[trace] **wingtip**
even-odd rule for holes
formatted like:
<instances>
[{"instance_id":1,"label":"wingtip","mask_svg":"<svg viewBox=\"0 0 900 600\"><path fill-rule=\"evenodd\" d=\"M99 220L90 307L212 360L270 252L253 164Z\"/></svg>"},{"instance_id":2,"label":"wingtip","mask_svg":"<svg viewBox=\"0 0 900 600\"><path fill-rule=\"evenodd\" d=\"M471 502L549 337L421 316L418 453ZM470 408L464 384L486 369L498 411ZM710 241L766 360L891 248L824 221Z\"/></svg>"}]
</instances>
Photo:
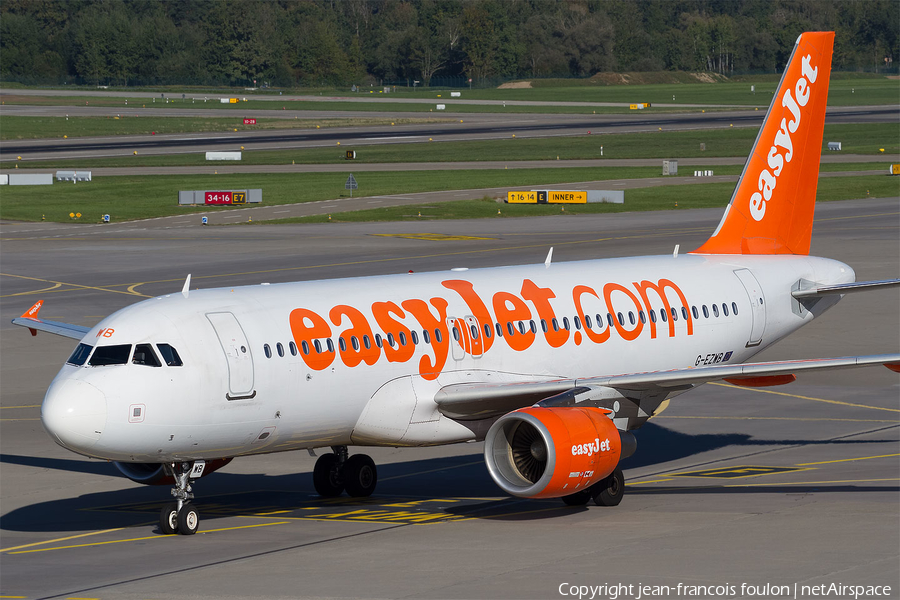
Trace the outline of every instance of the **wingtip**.
<instances>
[{"instance_id":1,"label":"wingtip","mask_svg":"<svg viewBox=\"0 0 900 600\"><path fill-rule=\"evenodd\" d=\"M21 318L37 318L38 314L41 309L43 304L43 299L39 300L31 307L24 313L21 316Z\"/></svg>"}]
</instances>

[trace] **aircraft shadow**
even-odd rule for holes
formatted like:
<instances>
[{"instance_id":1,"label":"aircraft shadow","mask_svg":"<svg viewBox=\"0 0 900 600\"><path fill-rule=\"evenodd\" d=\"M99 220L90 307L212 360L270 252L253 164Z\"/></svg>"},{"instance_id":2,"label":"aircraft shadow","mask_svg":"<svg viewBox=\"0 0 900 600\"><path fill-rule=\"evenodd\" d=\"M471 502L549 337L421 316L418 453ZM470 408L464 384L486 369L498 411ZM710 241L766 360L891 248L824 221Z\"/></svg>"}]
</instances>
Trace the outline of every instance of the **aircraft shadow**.
<instances>
[{"instance_id":1,"label":"aircraft shadow","mask_svg":"<svg viewBox=\"0 0 900 600\"><path fill-rule=\"evenodd\" d=\"M196 504L204 520L258 512L305 508L375 510L429 510L460 518L480 518L500 520L538 520L588 510L584 507L567 507L558 500L534 501L508 497L490 480L479 450L465 455L378 465L380 482L376 494L369 498L323 499L315 494L309 465L304 464L305 472L283 475L228 473L228 467L194 483ZM122 480L124 488L37 503L16 509L0 516L0 528L7 531L62 532L125 527L156 522L160 506L171 499L169 486L143 486L126 482L112 463L74 459L59 459L5 454L0 456L1 463L95 475L108 475ZM649 422L638 433L638 452L621 463L625 470L657 464L661 471L670 470L665 464L725 447L881 443L895 440L757 440L741 433L687 435ZM649 488L633 489L635 494L711 494L853 492L874 492L897 491L896 486L803 486ZM687 479L684 486L695 486L698 480ZM731 480L716 483L741 483Z\"/></svg>"}]
</instances>

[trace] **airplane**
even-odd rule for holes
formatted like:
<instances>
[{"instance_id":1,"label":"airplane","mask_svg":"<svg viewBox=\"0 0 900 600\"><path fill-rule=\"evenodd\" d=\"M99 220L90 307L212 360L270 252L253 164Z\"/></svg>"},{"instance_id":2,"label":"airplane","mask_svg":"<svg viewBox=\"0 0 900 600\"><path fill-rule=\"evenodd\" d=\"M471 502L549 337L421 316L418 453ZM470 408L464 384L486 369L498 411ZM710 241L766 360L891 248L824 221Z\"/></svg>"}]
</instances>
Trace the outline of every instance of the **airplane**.
<instances>
[{"instance_id":1,"label":"airplane","mask_svg":"<svg viewBox=\"0 0 900 600\"><path fill-rule=\"evenodd\" d=\"M159 525L162 534L195 534L200 514L192 501L194 482L241 456L295 450L332 449L318 458L313 473L314 488L323 497L372 495L377 485L377 467L369 455L349 453L349 446L410 447L484 441L484 459L491 478L505 493L526 498L560 498L568 505L618 506L625 491L620 461L636 451L635 431L662 408L663 402L706 382L723 380L739 386L781 385L793 381L797 372L883 365L900 373L900 354L749 363L753 355L816 319L846 294L899 285L900 280L856 282L853 268L836 260L809 256L834 32L808 32L800 35L722 220L704 245L690 253L552 263L551 250L543 264L191 290L189 274L181 292L145 300L115 312L90 328L39 318L41 300L12 323L80 341L47 390L41 409L42 424L55 442L76 453L114 462L121 473L136 483L173 485L173 499L162 507Z\"/></svg>"}]
</instances>

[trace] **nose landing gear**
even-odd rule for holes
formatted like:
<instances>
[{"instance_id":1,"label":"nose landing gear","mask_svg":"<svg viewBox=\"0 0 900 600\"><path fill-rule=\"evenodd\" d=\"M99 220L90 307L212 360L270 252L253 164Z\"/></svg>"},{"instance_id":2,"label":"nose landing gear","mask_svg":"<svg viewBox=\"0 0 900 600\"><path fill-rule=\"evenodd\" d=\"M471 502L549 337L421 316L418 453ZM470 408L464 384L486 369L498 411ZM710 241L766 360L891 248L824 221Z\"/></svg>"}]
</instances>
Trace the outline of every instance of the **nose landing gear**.
<instances>
[{"instance_id":1,"label":"nose landing gear","mask_svg":"<svg viewBox=\"0 0 900 600\"><path fill-rule=\"evenodd\" d=\"M358 454L348 457L348 450L346 446L333 446L333 453L324 454L318 459L314 468L313 477L314 486L319 495L326 498L337 497L345 490L350 497L368 497L373 493L377 484L377 469L374 462L368 455Z\"/></svg>"},{"instance_id":2,"label":"nose landing gear","mask_svg":"<svg viewBox=\"0 0 900 600\"><path fill-rule=\"evenodd\" d=\"M183 462L165 465L165 472L175 479L175 486L170 492L177 500L165 504L161 510L159 525L161 532L168 535L178 533L185 535L192 535L196 533L199 527L199 513L190 500L194 497L191 484L193 480L190 476L193 468L193 462Z\"/></svg>"}]
</instances>

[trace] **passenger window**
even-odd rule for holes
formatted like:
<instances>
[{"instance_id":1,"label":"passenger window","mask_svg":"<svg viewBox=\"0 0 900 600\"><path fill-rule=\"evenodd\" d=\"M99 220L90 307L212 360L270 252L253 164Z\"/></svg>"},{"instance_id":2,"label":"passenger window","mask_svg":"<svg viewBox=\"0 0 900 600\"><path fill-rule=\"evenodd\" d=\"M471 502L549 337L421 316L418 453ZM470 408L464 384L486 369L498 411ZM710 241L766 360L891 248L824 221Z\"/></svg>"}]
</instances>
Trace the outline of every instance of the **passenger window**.
<instances>
[{"instance_id":1,"label":"passenger window","mask_svg":"<svg viewBox=\"0 0 900 600\"><path fill-rule=\"evenodd\" d=\"M430 341L430 335L428 330L423 330L423 339L424 343L428 344L432 343Z\"/></svg>"},{"instance_id":2,"label":"passenger window","mask_svg":"<svg viewBox=\"0 0 900 600\"><path fill-rule=\"evenodd\" d=\"M623 326L624 326L624 317L622 313L618 311L617 315L617 319L620 325Z\"/></svg>"},{"instance_id":3,"label":"passenger window","mask_svg":"<svg viewBox=\"0 0 900 600\"><path fill-rule=\"evenodd\" d=\"M284 357L284 349L283 345L280 342L276 344L276 350L279 356L280 357Z\"/></svg>"},{"instance_id":4,"label":"passenger window","mask_svg":"<svg viewBox=\"0 0 900 600\"><path fill-rule=\"evenodd\" d=\"M633 312L634 311L629 311L629 320L631 325L635 325L636 323L635 316Z\"/></svg>"},{"instance_id":5,"label":"passenger window","mask_svg":"<svg viewBox=\"0 0 900 600\"><path fill-rule=\"evenodd\" d=\"M519 321L518 324L518 328L521 333L524 334L526 333L526 329L525 325L523 321Z\"/></svg>"},{"instance_id":6,"label":"passenger window","mask_svg":"<svg viewBox=\"0 0 900 600\"><path fill-rule=\"evenodd\" d=\"M441 343L442 341L442 335L440 330L436 328L434 332L435 335L435 339L437 343Z\"/></svg>"},{"instance_id":7,"label":"passenger window","mask_svg":"<svg viewBox=\"0 0 900 600\"><path fill-rule=\"evenodd\" d=\"M702 310L704 318L709 318L709 313L706 305L702 305Z\"/></svg>"},{"instance_id":8,"label":"passenger window","mask_svg":"<svg viewBox=\"0 0 900 600\"><path fill-rule=\"evenodd\" d=\"M490 324L484 324L484 329L485 337L489 339L492 335L492 329Z\"/></svg>"},{"instance_id":9,"label":"passenger window","mask_svg":"<svg viewBox=\"0 0 900 600\"><path fill-rule=\"evenodd\" d=\"M657 320L656 313L654 309L650 309L649 313L651 322L656 324Z\"/></svg>"},{"instance_id":10,"label":"passenger window","mask_svg":"<svg viewBox=\"0 0 900 600\"><path fill-rule=\"evenodd\" d=\"M686 307L681 307L681 309L682 317L686 320L688 320L688 312Z\"/></svg>"},{"instance_id":11,"label":"passenger window","mask_svg":"<svg viewBox=\"0 0 900 600\"><path fill-rule=\"evenodd\" d=\"M460 337L460 333L456 326L453 326L452 331L452 335L455 341L459 341Z\"/></svg>"},{"instance_id":12,"label":"passenger window","mask_svg":"<svg viewBox=\"0 0 900 600\"><path fill-rule=\"evenodd\" d=\"M313 346L317 354L320 354L322 350L321 342L317 339L313 341ZM291 348L293 356L294 355L296 355L295 348L293 347ZM293 342L290 343L293 344Z\"/></svg>"},{"instance_id":13,"label":"passenger window","mask_svg":"<svg viewBox=\"0 0 900 600\"><path fill-rule=\"evenodd\" d=\"M382 347L382 339L380 335L381 334L375 334L374 337L376 346L380 348Z\"/></svg>"},{"instance_id":14,"label":"passenger window","mask_svg":"<svg viewBox=\"0 0 900 600\"><path fill-rule=\"evenodd\" d=\"M136 345L134 354L131 363L145 366L158 367L162 366L150 344L140 344Z\"/></svg>"},{"instance_id":15,"label":"passenger window","mask_svg":"<svg viewBox=\"0 0 900 600\"><path fill-rule=\"evenodd\" d=\"M586 328L592 328L592 324L591 319L589 315L585 315L585 322Z\"/></svg>"},{"instance_id":16,"label":"passenger window","mask_svg":"<svg viewBox=\"0 0 900 600\"><path fill-rule=\"evenodd\" d=\"M340 337L338 340L338 344L340 349L342 352L346 352L347 348L346 342L344 338ZM308 354L308 350L304 349L304 354Z\"/></svg>"},{"instance_id":17,"label":"passenger window","mask_svg":"<svg viewBox=\"0 0 900 600\"><path fill-rule=\"evenodd\" d=\"M328 352L333 353L335 352L334 345L330 337L326 339L326 344L328 351Z\"/></svg>"},{"instance_id":18,"label":"passenger window","mask_svg":"<svg viewBox=\"0 0 900 600\"><path fill-rule=\"evenodd\" d=\"M362 339L363 340L363 344L366 349L370 349L371 347L371 343L370 339L368 335L364 335Z\"/></svg>"},{"instance_id":19,"label":"passenger window","mask_svg":"<svg viewBox=\"0 0 900 600\"><path fill-rule=\"evenodd\" d=\"M558 323L556 318L553 318L551 321L552 326L554 331L558 333L559 329Z\"/></svg>"},{"instance_id":20,"label":"passenger window","mask_svg":"<svg viewBox=\"0 0 900 600\"><path fill-rule=\"evenodd\" d=\"M728 307L726 303L722 303L722 307L723 315L727 317L728 315L729 317L728 308Z\"/></svg>"},{"instance_id":21,"label":"passenger window","mask_svg":"<svg viewBox=\"0 0 900 600\"><path fill-rule=\"evenodd\" d=\"M530 329L532 333L536 333L537 331L537 329L536 324L534 320L532 320L528 323L530 323Z\"/></svg>"},{"instance_id":22,"label":"passenger window","mask_svg":"<svg viewBox=\"0 0 900 600\"><path fill-rule=\"evenodd\" d=\"M613 318L611 314L612 313L607 313L607 322L610 327L613 327Z\"/></svg>"},{"instance_id":23,"label":"passenger window","mask_svg":"<svg viewBox=\"0 0 900 600\"><path fill-rule=\"evenodd\" d=\"M540 321L542 330L546 333L548 332L548 328L547 323L545 319L541 319Z\"/></svg>"},{"instance_id":24,"label":"passenger window","mask_svg":"<svg viewBox=\"0 0 900 600\"><path fill-rule=\"evenodd\" d=\"M292 356L297 356L297 346L292 340L289 344L289 349ZM321 345L317 339L315 343L317 352L321 352Z\"/></svg>"},{"instance_id":25,"label":"passenger window","mask_svg":"<svg viewBox=\"0 0 900 600\"><path fill-rule=\"evenodd\" d=\"M166 343L157 344L157 346L163 359L167 366L182 366L183 364L181 359L178 353L174 347Z\"/></svg>"},{"instance_id":26,"label":"passenger window","mask_svg":"<svg viewBox=\"0 0 900 600\"><path fill-rule=\"evenodd\" d=\"M478 335L478 330L477 326L473 324L473 325L470 326L471 335L473 340L477 340L479 336Z\"/></svg>"},{"instance_id":27,"label":"passenger window","mask_svg":"<svg viewBox=\"0 0 900 600\"><path fill-rule=\"evenodd\" d=\"M413 344L416 345L418 344L418 336L416 331L411 331L411 339Z\"/></svg>"},{"instance_id":28,"label":"passenger window","mask_svg":"<svg viewBox=\"0 0 900 600\"><path fill-rule=\"evenodd\" d=\"M578 316L577 315L573 317L574 325L575 323L576 330L581 330L581 322Z\"/></svg>"},{"instance_id":29,"label":"passenger window","mask_svg":"<svg viewBox=\"0 0 900 600\"><path fill-rule=\"evenodd\" d=\"M304 355L309 355L310 351L309 343L305 340L301 342L301 347ZM266 354L268 358L270 354L269 351L268 346L266 346Z\"/></svg>"},{"instance_id":30,"label":"passenger window","mask_svg":"<svg viewBox=\"0 0 900 600\"><path fill-rule=\"evenodd\" d=\"M570 325L569 321L567 317L563 317L563 328L568 331L570 330Z\"/></svg>"},{"instance_id":31,"label":"passenger window","mask_svg":"<svg viewBox=\"0 0 900 600\"><path fill-rule=\"evenodd\" d=\"M719 316L719 312L718 307L716 304L713 304L712 307L712 311L714 316L717 317Z\"/></svg>"},{"instance_id":32,"label":"passenger window","mask_svg":"<svg viewBox=\"0 0 900 600\"><path fill-rule=\"evenodd\" d=\"M125 345L102 346L98 346L91 357L88 364L91 366L99 366L122 365L127 364L131 351L131 344L123 344Z\"/></svg>"},{"instance_id":33,"label":"passenger window","mask_svg":"<svg viewBox=\"0 0 900 600\"><path fill-rule=\"evenodd\" d=\"M675 307L671 307L671 313L673 322L674 322L678 320L678 315L677 310Z\"/></svg>"},{"instance_id":34,"label":"passenger window","mask_svg":"<svg viewBox=\"0 0 900 600\"><path fill-rule=\"evenodd\" d=\"M503 331L502 327L498 322L495 326L496 332L498 337L502 337L503 335Z\"/></svg>"},{"instance_id":35,"label":"passenger window","mask_svg":"<svg viewBox=\"0 0 900 600\"><path fill-rule=\"evenodd\" d=\"M659 311L662 322L667 322L667 314L665 310L661 308Z\"/></svg>"},{"instance_id":36,"label":"passenger window","mask_svg":"<svg viewBox=\"0 0 900 600\"><path fill-rule=\"evenodd\" d=\"M599 313L597 314L596 315L596 322L597 328L602 330L604 322L602 317Z\"/></svg>"},{"instance_id":37,"label":"passenger window","mask_svg":"<svg viewBox=\"0 0 900 600\"><path fill-rule=\"evenodd\" d=\"M514 330L513 326L511 322L507 322L507 328L509 335L513 335L514 334Z\"/></svg>"},{"instance_id":38,"label":"passenger window","mask_svg":"<svg viewBox=\"0 0 900 600\"><path fill-rule=\"evenodd\" d=\"M360 349L360 344L358 338L355 336L351 336L351 343L352 347L355 351L359 351Z\"/></svg>"},{"instance_id":39,"label":"passenger window","mask_svg":"<svg viewBox=\"0 0 900 600\"><path fill-rule=\"evenodd\" d=\"M732 310L734 315L738 315L738 308L735 302L732 302Z\"/></svg>"},{"instance_id":40,"label":"passenger window","mask_svg":"<svg viewBox=\"0 0 900 600\"><path fill-rule=\"evenodd\" d=\"M264 344L264 353L266 357L267 358L271 358L272 355L270 346L268 344ZM303 353L308 354L308 346ZM304 341L304 345L306 344Z\"/></svg>"},{"instance_id":41,"label":"passenger window","mask_svg":"<svg viewBox=\"0 0 900 600\"><path fill-rule=\"evenodd\" d=\"M73 352L67 361L67 364L78 366L83 366L93 347L86 344L80 343Z\"/></svg>"},{"instance_id":42,"label":"passenger window","mask_svg":"<svg viewBox=\"0 0 900 600\"><path fill-rule=\"evenodd\" d=\"M698 319L699 317L699 315L698 310L696 306L692 306L691 309L694 319Z\"/></svg>"},{"instance_id":43,"label":"passenger window","mask_svg":"<svg viewBox=\"0 0 900 600\"><path fill-rule=\"evenodd\" d=\"M389 346L392 347L395 345L395 341L393 336L390 332L389 334L388 332L386 340Z\"/></svg>"},{"instance_id":44,"label":"passenger window","mask_svg":"<svg viewBox=\"0 0 900 600\"><path fill-rule=\"evenodd\" d=\"M404 346L408 343L407 342L406 336L404 332L400 332L398 337L401 345Z\"/></svg>"}]
</instances>

